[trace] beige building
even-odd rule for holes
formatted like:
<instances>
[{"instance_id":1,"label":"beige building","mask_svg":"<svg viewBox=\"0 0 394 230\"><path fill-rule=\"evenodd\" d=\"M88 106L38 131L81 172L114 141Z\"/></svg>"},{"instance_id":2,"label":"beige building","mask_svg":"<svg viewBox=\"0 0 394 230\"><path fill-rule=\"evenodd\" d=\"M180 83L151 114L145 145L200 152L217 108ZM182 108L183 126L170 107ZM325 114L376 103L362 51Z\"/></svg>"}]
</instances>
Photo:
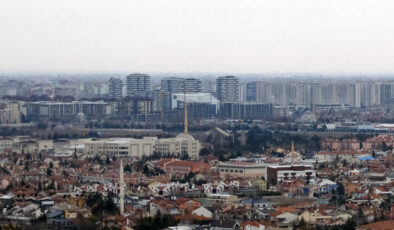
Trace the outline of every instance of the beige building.
<instances>
[{"instance_id":1,"label":"beige building","mask_svg":"<svg viewBox=\"0 0 394 230\"><path fill-rule=\"evenodd\" d=\"M224 163L220 163L218 167L220 177L246 177L244 178L251 177L265 177L266 173L266 164L262 163L246 162L228 162Z\"/></svg>"},{"instance_id":2,"label":"beige building","mask_svg":"<svg viewBox=\"0 0 394 230\"><path fill-rule=\"evenodd\" d=\"M21 112L19 103L15 102L4 101L0 101L0 123L6 124L13 123L20 123L21 121Z\"/></svg>"},{"instance_id":3,"label":"beige building","mask_svg":"<svg viewBox=\"0 0 394 230\"><path fill-rule=\"evenodd\" d=\"M13 146L13 140L10 138L0 138L0 151L2 152L6 150L11 150Z\"/></svg>"},{"instance_id":4,"label":"beige building","mask_svg":"<svg viewBox=\"0 0 394 230\"><path fill-rule=\"evenodd\" d=\"M156 152L164 154L168 154L176 156L180 156L184 154L188 155L191 158L196 159L199 157L199 153L201 148L201 145L199 141L194 139L191 135L185 134L181 134L176 137L172 138L166 138L158 139L156 143L155 150Z\"/></svg>"},{"instance_id":5,"label":"beige building","mask_svg":"<svg viewBox=\"0 0 394 230\"><path fill-rule=\"evenodd\" d=\"M144 156L148 156L152 155L154 151L154 147L157 140L157 138L152 137L144 137L143 139L125 138L111 138L105 139L93 140L84 143L84 153L92 155L103 155L112 154L122 156L129 156L135 158L141 158Z\"/></svg>"},{"instance_id":6,"label":"beige building","mask_svg":"<svg viewBox=\"0 0 394 230\"><path fill-rule=\"evenodd\" d=\"M177 156L184 154L188 155L191 158L197 159L201 148L200 142L189 135L181 134L173 138L164 138L160 139L156 137L145 137L141 139L127 138L113 138L94 140L84 143L84 153L87 154L103 155L110 154L129 156L138 159L142 158L144 156L149 156L156 152L162 154L167 154Z\"/></svg>"}]
</instances>

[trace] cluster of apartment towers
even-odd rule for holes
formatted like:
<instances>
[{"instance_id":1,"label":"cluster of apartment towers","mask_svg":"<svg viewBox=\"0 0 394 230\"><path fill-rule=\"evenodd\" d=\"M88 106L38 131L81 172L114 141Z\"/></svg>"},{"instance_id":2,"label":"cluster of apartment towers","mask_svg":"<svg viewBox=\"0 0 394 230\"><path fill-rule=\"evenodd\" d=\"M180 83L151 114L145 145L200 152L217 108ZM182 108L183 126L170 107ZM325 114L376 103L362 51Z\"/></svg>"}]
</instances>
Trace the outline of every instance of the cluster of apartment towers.
<instances>
[{"instance_id":1,"label":"cluster of apartment towers","mask_svg":"<svg viewBox=\"0 0 394 230\"><path fill-rule=\"evenodd\" d=\"M161 79L159 86L152 88L150 75L145 74L131 74L126 77L125 85L121 78L111 77L108 83L108 97L113 98L121 98L127 96L144 96L158 94L185 93L209 93L223 103L243 103L261 103L282 106L309 107L313 105L345 105L356 108L363 107L377 106L394 103L394 83L390 82L386 82L349 80L334 80L327 82L314 82L274 81L254 81L241 83L239 78L232 76L225 76L219 77L214 81L195 78L183 78L173 77Z\"/></svg>"}]
</instances>

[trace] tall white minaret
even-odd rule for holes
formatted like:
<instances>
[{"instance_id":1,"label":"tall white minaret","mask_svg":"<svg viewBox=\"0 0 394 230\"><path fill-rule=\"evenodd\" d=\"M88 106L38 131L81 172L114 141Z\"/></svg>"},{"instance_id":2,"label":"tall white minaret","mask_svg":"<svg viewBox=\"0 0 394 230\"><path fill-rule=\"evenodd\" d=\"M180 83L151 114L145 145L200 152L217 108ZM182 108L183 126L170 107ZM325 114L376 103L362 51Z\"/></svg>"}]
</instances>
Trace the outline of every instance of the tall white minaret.
<instances>
[{"instance_id":1,"label":"tall white minaret","mask_svg":"<svg viewBox=\"0 0 394 230\"><path fill-rule=\"evenodd\" d=\"M291 150L291 154L290 152L291 156L291 166L294 166L295 150L294 145L294 141L292 141Z\"/></svg>"},{"instance_id":2,"label":"tall white minaret","mask_svg":"<svg viewBox=\"0 0 394 230\"><path fill-rule=\"evenodd\" d=\"M187 106L186 95L186 91L184 91L184 117L185 115L184 120L184 133L187 137L188 133L188 121Z\"/></svg>"},{"instance_id":3,"label":"tall white minaret","mask_svg":"<svg viewBox=\"0 0 394 230\"><path fill-rule=\"evenodd\" d=\"M120 214L123 215L124 213L124 199L125 193L124 189L125 185L124 180L124 170L122 161L121 159L120 166L120 178L119 182L120 186L120 195L119 193L120 201Z\"/></svg>"}]
</instances>

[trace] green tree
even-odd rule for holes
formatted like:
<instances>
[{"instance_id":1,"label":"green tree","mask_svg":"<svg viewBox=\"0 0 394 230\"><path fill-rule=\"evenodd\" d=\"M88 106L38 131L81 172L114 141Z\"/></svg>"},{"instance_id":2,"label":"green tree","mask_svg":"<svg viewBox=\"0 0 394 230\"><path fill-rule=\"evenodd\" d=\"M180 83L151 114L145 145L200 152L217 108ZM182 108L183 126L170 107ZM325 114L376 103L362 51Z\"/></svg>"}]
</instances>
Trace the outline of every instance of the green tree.
<instances>
[{"instance_id":1,"label":"green tree","mask_svg":"<svg viewBox=\"0 0 394 230\"><path fill-rule=\"evenodd\" d=\"M130 165L128 164L124 167L124 171L127 172L132 173L132 169Z\"/></svg>"},{"instance_id":2,"label":"green tree","mask_svg":"<svg viewBox=\"0 0 394 230\"><path fill-rule=\"evenodd\" d=\"M52 169L49 167L48 167L46 172L47 174L47 176L52 176Z\"/></svg>"}]
</instances>

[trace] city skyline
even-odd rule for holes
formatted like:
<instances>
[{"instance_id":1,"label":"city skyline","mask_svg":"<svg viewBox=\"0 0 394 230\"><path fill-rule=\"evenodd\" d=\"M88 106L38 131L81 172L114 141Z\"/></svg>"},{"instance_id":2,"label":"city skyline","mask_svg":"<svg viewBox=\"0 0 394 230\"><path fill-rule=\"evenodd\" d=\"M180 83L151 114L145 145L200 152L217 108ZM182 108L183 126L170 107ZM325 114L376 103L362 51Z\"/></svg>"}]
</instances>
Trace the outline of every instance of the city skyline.
<instances>
[{"instance_id":1,"label":"city skyline","mask_svg":"<svg viewBox=\"0 0 394 230\"><path fill-rule=\"evenodd\" d=\"M156 4L152 1L135 2L123 1L112 2L40 1L5 1L0 10L2 25L0 40L0 73L25 72L48 72L53 73L74 72L165 72L248 73L291 73L352 75L369 74L394 74L394 51L391 43L394 33L391 29L394 25L394 16L390 13L394 8L394 4L389 1L369 1L361 2L349 0L345 1L248 1L242 3L235 1L199 2L201 1L166 1L161 4Z\"/></svg>"}]
</instances>

